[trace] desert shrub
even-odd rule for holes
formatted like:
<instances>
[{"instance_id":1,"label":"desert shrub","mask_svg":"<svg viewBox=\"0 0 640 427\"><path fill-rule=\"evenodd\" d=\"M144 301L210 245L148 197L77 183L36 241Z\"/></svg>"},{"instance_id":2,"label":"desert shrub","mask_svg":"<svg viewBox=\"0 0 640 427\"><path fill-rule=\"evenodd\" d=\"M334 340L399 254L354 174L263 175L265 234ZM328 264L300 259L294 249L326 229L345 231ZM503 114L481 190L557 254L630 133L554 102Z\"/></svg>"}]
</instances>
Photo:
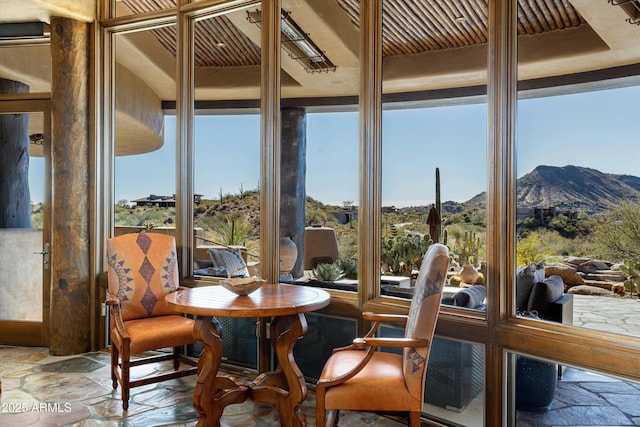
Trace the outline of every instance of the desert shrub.
<instances>
[{"instance_id":1,"label":"desert shrub","mask_svg":"<svg viewBox=\"0 0 640 427\"><path fill-rule=\"evenodd\" d=\"M244 245L249 229L247 223L242 215L228 215L223 218L217 217L213 223L211 229L205 230L205 237L210 233L213 234L212 239L226 245Z\"/></svg>"},{"instance_id":2,"label":"desert shrub","mask_svg":"<svg viewBox=\"0 0 640 427\"><path fill-rule=\"evenodd\" d=\"M307 209L306 216L306 223L309 225L319 224L322 225L327 222L327 215L324 211L314 208L310 208L312 209Z\"/></svg>"},{"instance_id":3,"label":"desert shrub","mask_svg":"<svg viewBox=\"0 0 640 427\"><path fill-rule=\"evenodd\" d=\"M531 232L525 237L518 240L516 250L517 266L519 267L545 260L553 255L551 251L543 245L543 240L536 231Z\"/></svg>"},{"instance_id":4,"label":"desert shrub","mask_svg":"<svg viewBox=\"0 0 640 427\"><path fill-rule=\"evenodd\" d=\"M616 207L605 212L603 220L598 223L594 228L594 240L595 250L605 258L614 261L620 261L628 259L640 258L640 202L627 201L623 201Z\"/></svg>"},{"instance_id":5,"label":"desert shrub","mask_svg":"<svg viewBox=\"0 0 640 427\"><path fill-rule=\"evenodd\" d=\"M337 237L339 257L342 258L352 258L357 256L358 238L356 225L353 223L341 225L335 227L336 237Z\"/></svg>"},{"instance_id":6,"label":"desert shrub","mask_svg":"<svg viewBox=\"0 0 640 427\"><path fill-rule=\"evenodd\" d=\"M42 229L43 225L44 210L44 206L41 202L37 204L31 204L31 213L32 229Z\"/></svg>"}]
</instances>

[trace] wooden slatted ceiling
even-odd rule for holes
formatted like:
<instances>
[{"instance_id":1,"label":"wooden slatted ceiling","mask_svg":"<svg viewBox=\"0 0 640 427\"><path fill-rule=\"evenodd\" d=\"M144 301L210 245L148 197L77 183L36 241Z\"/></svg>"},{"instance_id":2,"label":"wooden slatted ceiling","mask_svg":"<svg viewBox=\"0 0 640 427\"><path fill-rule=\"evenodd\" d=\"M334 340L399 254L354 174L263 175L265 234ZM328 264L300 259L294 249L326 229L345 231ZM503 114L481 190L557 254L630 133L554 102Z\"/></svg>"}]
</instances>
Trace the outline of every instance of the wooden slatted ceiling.
<instances>
[{"instance_id":1,"label":"wooden slatted ceiling","mask_svg":"<svg viewBox=\"0 0 640 427\"><path fill-rule=\"evenodd\" d=\"M388 56L414 54L429 51L462 47L486 43L488 22L487 9L487 0L385 0L383 4L383 54ZM260 63L260 49L223 15L197 22L195 42L195 62L198 67L214 66L225 67L256 65ZM518 35L532 35L578 27L586 22L567 0L518 0ZM137 14L175 7L175 0L123 0L124 4ZM176 38L175 27L166 27L153 30L160 43L174 55L176 54ZM359 28L359 0L335 0L355 26ZM455 22L458 17L464 17L464 22ZM225 47L218 47L217 42L223 42Z\"/></svg>"},{"instance_id":2,"label":"wooden slatted ceiling","mask_svg":"<svg viewBox=\"0 0 640 427\"><path fill-rule=\"evenodd\" d=\"M195 58L196 66L235 66L260 65L260 49L245 35L236 28L226 16L219 16L196 22L195 37ZM224 47L217 46L217 42L224 42Z\"/></svg>"},{"instance_id":3,"label":"wooden slatted ceiling","mask_svg":"<svg viewBox=\"0 0 640 427\"><path fill-rule=\"evenodd\" d=\"M222 67L232 67L256 65L260 65L260 49L245 35L236 28L226 16L218 16L196 22L195 27L194 46L194 60L196 67L205 67L209 66ZM175 6L175 0L124 0L123 3L135 14L150 12ZM161 44L165 48L175 57L176 53L177 37L175 25L150 30ZM225 46L219 46L220 41Z\"/></svg>"},{"instance_id":4,"label":"wooden slatted ceiling","mask_svg":"<svg viewBox=\"0 0 640 427\"><path fill-rule=\"evenodd\" d=\"M488 25L487 0L385 0L383 4L383 55L415 54L428 51L468 46L485 43ZM586 22L566 0L518 0L518 35L531 35L577 27ZM335 0L355 26L359 27L359 0ZM465 22L455 22L458 17L463 17Z\"/></svg>"},{"instance_id":5,"label":"wooden slatted ceiling","mask_svg":"<svg viewBox=\"0 0 640 427\"><path fill-rule=\"evenodd\" d=\"M163 10L173 8L177 6L176 0L122 0L122 2L133 14L137 14L150 12Z\"/></svg>"}]
</instances>

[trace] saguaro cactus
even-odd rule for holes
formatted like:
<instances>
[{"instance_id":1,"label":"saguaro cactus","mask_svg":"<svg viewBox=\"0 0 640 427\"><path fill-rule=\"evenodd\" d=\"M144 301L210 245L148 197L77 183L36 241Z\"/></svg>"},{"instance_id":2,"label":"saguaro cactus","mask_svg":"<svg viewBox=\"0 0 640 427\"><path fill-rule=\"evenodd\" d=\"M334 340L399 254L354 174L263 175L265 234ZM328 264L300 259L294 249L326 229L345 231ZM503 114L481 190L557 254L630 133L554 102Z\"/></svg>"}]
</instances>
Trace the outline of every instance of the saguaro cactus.
<instances>
[{"instance_id":1,"label":"saguaro cactus","mask_svg":"<svg viewBox=\"0 0 640 427\"><path fill-rule=\"evenodd\" d=\"M439 218L442 219L441 203L440 182L440 173L439 168L436 168L435 189L435 199L436 208L438 215ZM441 224L442 223L438 224L437 233L438 236L442 235L441 232L442 232L441 228Z\"/></svg>"}]
</instances>

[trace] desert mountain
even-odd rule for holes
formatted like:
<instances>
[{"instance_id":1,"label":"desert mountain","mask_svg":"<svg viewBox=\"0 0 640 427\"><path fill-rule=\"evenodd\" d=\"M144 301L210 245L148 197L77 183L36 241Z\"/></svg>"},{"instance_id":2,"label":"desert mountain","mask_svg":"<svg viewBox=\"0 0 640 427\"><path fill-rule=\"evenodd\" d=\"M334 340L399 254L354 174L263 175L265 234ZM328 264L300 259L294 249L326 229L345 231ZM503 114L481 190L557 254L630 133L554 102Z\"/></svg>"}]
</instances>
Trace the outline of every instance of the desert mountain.
<instances>
[{"instance_id":1,"label":"desert mountain","mask_svg":"<svg viewBox=\"0 0 640 427\"><path fill-rule=\"evenodd\" d=\"M599 212L610 207L614 206L624 200L637 200L640 196L640 178L635 176L604 173L594 169L570 165L562 167L540 165L517 181L517 207L549 207L554 206L561 210L576 210L588 212ZM463 204L467 207L486 207L486 193L482 192Z\"/></svg>"}]
</instances>

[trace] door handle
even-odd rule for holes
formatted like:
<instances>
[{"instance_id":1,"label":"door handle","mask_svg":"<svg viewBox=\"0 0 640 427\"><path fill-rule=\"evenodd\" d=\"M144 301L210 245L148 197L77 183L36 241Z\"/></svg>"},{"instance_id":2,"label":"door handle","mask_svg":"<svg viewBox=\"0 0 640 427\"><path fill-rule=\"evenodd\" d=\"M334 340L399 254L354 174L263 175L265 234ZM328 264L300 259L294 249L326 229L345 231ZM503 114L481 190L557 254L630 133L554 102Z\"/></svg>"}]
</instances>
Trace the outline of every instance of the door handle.
<instances>
[{"instance_id":1,"label":"door handle","mask_svg":"<svg viewBox=\"0 0 640 427\"><path fill-rule=\"evenodd\" d=\"M43 260L43 268L45 269L49 269L49 261L50 259L49 254L50 244L45 242L43 251L39 252L34 252L34 254L38 254L43 255L44 259Z\"/></svg>"}]
</instances>

